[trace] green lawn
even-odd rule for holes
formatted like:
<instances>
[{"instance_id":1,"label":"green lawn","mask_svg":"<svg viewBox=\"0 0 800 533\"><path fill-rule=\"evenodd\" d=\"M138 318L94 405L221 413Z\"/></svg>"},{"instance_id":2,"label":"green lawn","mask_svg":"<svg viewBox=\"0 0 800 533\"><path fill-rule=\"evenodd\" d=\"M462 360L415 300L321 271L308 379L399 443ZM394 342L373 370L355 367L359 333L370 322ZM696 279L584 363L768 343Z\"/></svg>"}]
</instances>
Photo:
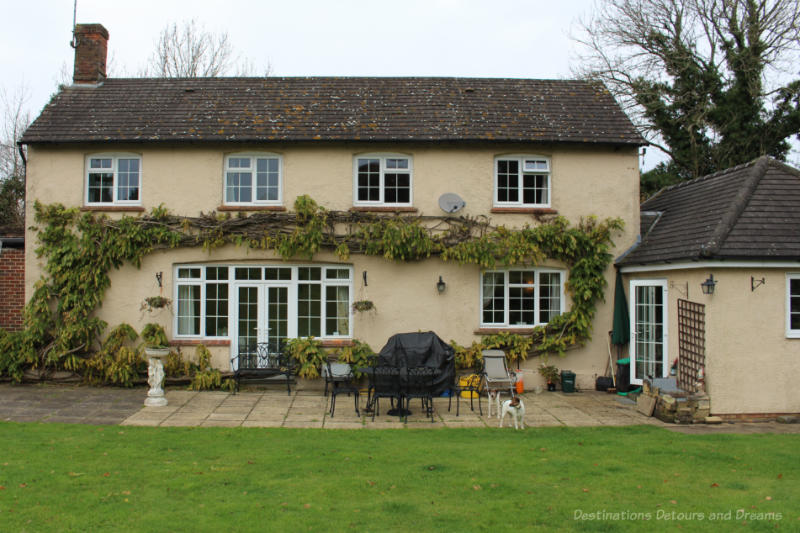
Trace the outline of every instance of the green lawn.
<instances>
[{"instance_id":1,"label":"green lawn","mask_svg":"<svg viewBox=\"0 0 800 533\"><path fill-rule=\"evenodd\" d=\"M716 530L746 524L748 530L800 529L800 464L797 453L800 435L683 435L652 427L528 429L524 431L488 429L363 430L167 428L0 423L0 531L21 531L485 531L574 530L582 531L673 530L679 525L686 530Z\"/></svg>"}]
</instances>

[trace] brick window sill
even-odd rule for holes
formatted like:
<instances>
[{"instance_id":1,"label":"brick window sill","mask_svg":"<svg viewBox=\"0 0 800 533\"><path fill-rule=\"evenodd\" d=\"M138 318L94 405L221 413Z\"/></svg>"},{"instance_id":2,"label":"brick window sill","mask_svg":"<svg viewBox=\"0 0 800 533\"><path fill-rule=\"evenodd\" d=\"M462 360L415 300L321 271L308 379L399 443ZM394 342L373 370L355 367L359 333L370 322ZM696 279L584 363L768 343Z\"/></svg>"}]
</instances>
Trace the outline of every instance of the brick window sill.
<instances>
[{"instance_id":1,"label":"brick window sill","mask_svg":"<svg viewBox=\"0 0 800 533\"><path fill-rule=\"evenodd\" d=\"M417 213L418 209L414 207L408 207L376 206L355 206L349 209L352 212L361 212L368 213L372 212L377 213Z\"/></svg>"},{"instance_id":2,"label":"brick window sill","mask_svg":"<svg viewBox=\"0 0 800 533\"><path fill-rule=\"evenodd\" d=\"M146 212L145 208L140 206L121 206L105 205L103 206L84 206L80 208L80 211L89 212Z\"/></svg>"},{"instance_id":3,"label":"brick window sill","mask_svg":"<svg viewBox=\"0 0 800 533\"><path fill-rule=\"evenodd\" d=\"M520 214L543 215L558 215L558 210L551 208L535 208L513 207L495 207L491 209L491 213L502 214Z\"/></svg>"},{"instance_id":4,"label":"brick window sill","mask_svg":"<svg viewBox=\"0 0 800 533\"><path fill-rule=\"evenodd\" d=\"M202 344L207 347L231 346L231 341L227 339L174 339L169 342L169 346L196 346Z\"/></svg>"},{"instance_id":5,"label":"brick window sill","mask_svg":"<svg viewBox=\"0 0 800 533\"><path fill-rule=\"evenodd\" d=\"M195 346L202 344L208 347L231 346L231 341L227 339L174 339L169 342L169 346ZM354 345L352 339L331 339L329 340L321 340L321 346L327 348L346 347Z\"/></svg>"},{"instance_id":6,"label":"brick window sill","mask_svg":"<svg viewBox=\"0 0 800 533\"><path fill-rule=\"evenodd\" d=\"M533 327L529 327L525 328L479 328L474 330L474 334L479 335L494 335L502 333L518 334L523 335L529 335L533 333Z\"/></svg>"},{"instance_id":7,"label":"brick window sill","mask_svg":"<svg viewBox=\"0 0 800 533\"><path fill-rule=\"evenodd\" d=\"M284 212L287 210L285 206L272 205L268 206L248 205L222 205L217 208L217 211L224 211L222 212L231 211L237 212L250 211L259 211L280 212Z\"/></svg>"},{"instance_id":8,"label":"brick window sill","mask_svg":"<svg viewBox=\"0 0 800 533\"><path fill-rule=\"evenodd\" d=\"M328 340L321 340L321 346L326 348L330 348L345 347L353 346L353 342L352 339L330 339Z\"/></svg>"}]
</instances>

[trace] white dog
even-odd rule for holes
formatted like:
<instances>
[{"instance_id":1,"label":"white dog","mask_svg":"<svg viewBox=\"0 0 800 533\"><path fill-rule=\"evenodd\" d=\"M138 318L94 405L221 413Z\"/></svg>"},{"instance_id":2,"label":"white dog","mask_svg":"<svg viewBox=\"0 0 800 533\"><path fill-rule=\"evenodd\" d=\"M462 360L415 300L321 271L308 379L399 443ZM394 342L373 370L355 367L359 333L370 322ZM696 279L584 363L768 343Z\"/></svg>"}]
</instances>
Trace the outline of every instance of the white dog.
<instances>
[{"instance_id":1,"label":"white dog","mask_svg":"<svg viewBox=\"0 0 800 533\"><path fill-rule=\"evenodd\" d=\"M488 390L488 417L492 417L492 405L495 404L495 411L499 419L500 418L501 408L501 402L500 397L501 391L497 390Z\"/></svg>"},{"instance_id":2,"label":"white dog","mask_svg":"<svg viewBox=\"0 0 800 533\"><path fill-rule=\"evenodd\" d=\"M502 403L502 409L500 417L500 427L503 427L506 414L509 414L513 420L515 429L525 428L524 422L525 408L521 398L517 397L514 397Z\"/></svg>"}]
</instances>

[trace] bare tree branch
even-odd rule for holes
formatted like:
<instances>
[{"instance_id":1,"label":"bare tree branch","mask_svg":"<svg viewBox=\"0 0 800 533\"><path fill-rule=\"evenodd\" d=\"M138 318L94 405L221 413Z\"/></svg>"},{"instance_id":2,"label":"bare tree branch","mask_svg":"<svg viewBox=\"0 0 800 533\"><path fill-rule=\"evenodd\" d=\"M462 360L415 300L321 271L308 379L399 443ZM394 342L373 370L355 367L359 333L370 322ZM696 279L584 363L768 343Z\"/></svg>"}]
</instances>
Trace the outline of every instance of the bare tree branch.
<instances>
[{"instance_id":1,"label":"bare tree branch","mask_svg":"<svg viewBox=\"0 0 800 533\"><path fill-rule=\"evenodd\" d=\"M29 95L26 87L21 86L12 93L0 88L0 104L1 108L0 123L0 226L11 226L20 228L24 226L25 168L17 143L31 121L26 106Z\"/></svg>"},{"instance_id":2,"label":"bare tree branch","mask_svg":"<svg viewBox=\"0 0 800 533\"><path fill-rule=\"evenodd\" d=\"M180 26L176 23L168 24L161 32L155 45L155 49L141 75L147 77L175 78L180 77L194 78L199 77L216 77L229 75L244 76L253 76L256 70L251 62L236 55L230 41L227 33L214 34L199 26L196 20L192 19L183 22ZM268 64L261 75L266 76L270 74L271 69Z\"/></svg>"}]
</instances>

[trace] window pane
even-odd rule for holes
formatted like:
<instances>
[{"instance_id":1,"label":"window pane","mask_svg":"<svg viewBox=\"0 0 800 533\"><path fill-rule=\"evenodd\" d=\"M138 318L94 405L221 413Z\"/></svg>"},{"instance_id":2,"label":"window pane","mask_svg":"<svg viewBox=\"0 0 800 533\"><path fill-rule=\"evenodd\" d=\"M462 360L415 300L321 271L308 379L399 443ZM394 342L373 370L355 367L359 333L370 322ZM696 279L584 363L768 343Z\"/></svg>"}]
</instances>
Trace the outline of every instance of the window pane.
<instances>
[{"instance_id":1,"label":"window pane","mask_svg":"<svg viewBox=\"0 0 800 533\"><path fill-rule=\"evenodd\" d=\"M258 267L254 268L239 267L235 269L235 280L262 280L262 268Z\"/></svg>"},{"instance_id":2,"label":"window pane","mask_svg":"<svg viewBox=\"0 0 800 533\"><path fill-rule=\"evenodd\" d=\"M509 271L509 284L522 284L529 285L532 287L535 282L535 272L530 270L526 271Z\"/></svg>"},{"instance_id":3,"label":"window pane","mask_svg":"<svg viewBox=\"0 0 800 533\"><path fill-rule=\"evenodd\" d=\"M529 159L524 161L524 172L531 172L548 170L548 162L545 160L531 160Z\"/></svg>"},{"instance_id":4,"label":"window pane","mask_svg":"<svg viewBox=\"0 0 800 533\"><path fill-rule=\"evenodd\" d=\"M201 289L200 285L178 285L178 309L177 314L179 335L200 335L200 297Z\"/></svg>"},{"instance_id":5,"label":"window pane","mask_svg":"<svg viewBox=\"0 0 800 533\"><path fill-rule=\"evenodd\" d=\"M386 169L409 169L409 163L408 159L402 159L390 158L386 160Z\"/></svg>"},{"instance_id":6,"label":"window pane","mask_svg":"<svg viewBox=\"0 0 800 533\"><path fill-rule=\"evenodd\" d=\"M386 173L385 176L384 199L385 203L410 203L410 174Z\"/></svg>"},{"instance_id":7,"label":"window pane","mask_svg":"<svg viewBox=\"0 0 800 533\"><path fill-rule=\"evenodd\" d=\"M518 202L519 198L519 162L516 160L497 160L497 202Z\"/></svg>"},{"instance_id":8,"label":"window pane","mask_svg":"<svg viewBox=\"0 0 800 533\"><path fill-rule=\"evenodd\" d=\"M348 335L349 331L349 288L345 286L330 286L326 288L326 335Z\"/></svg>"},{"instance_id":9,"label":"window pane","mask_svg":"<svg viewBox=\"0 0 800 533\"><path fill-rule=\"evenodd\" d=\"M90 158L90 169L112 169L112 158Z\"/></svg>"},{"instance_id":10,"label":"window pane","mask_svg":"<svg viewBox=\"0 0 800 533\"><path fill-rule=\"evenodd\" d=\"M240 287L238 293L239 306L238 313L238 346L241 351L245 346L255 351L255 346L258 340L258 287Z\"/></svg>"},{"instance_id":11,"label":"window pane","mask_svg":"<svg viewBox=\"0 0 800 533\"><path fill-rule=\"evenodd\" d=\"M359 201L367 201L376 202L380 200L380 159L358 159L357 197Z\"/></svg>"},{"instance_id":12,"label":"window pane","mask_svg":"<svg viewBox=\"0 0 800 533\"><path fill-rule=\"evenodd\" d=\"M228 280L228 267L206 267L206 280Z\"/></svg>"},{"instance_id":13,"label":"window pane","mask_svg":"<svg viewBox=\"0 0 800 533\"><path fill-rule=\"evenodd\" d=\"M548 176L539 174L526 174L523 178L523 203L528 204L546 204L548 201Z\"/></svg>"},{"instance_id":14,"label":"window pane","mask_svg":"<svg viewBox=\"0 0 800 533\"><path fill-rule=\"evenodd\" d=\"M206 286L206 336L227 336L228 332L228 283L217 284L211 283Z\"/></svg>"},{"instance_id":15,"label":"window pane","mask_svg":"<svg viewBox=\"0 0 800 533\"><path fill-rule=\"evenodd\" d=\"M249 172L228 172L226 179L226 202L252 202L252 174Z\"/></svg>"},{"instance_id":16,"label":"window pane","mask_svg":"<svg viewBox=\"0 0 800 533\"><path fill-rule=\"evenodd\" d=\"M328 268L326 270L326 276L325 274L326 279L339 279L346 280L350 278L350 269Z\"/></svg>"},{"instance_id":17,"label":"window pane","mask_svg":"<svg viewBox=\"0 0 800 533\"><path fill-rule=\"evenodd\" d=\"M800 330L800 279L790 279L789 282L789 308L790 306L789 315L789 328L792 330Z\"/></svg>"},{"instance_id":18,"label":"window pane","mask_svg":"<svg viewBox=\"0 0 800 533\"><path fill-rule=\"evenodd\" d=\"M321 286L318 284L298 284L298 337L320 336L321 314Z\"/></svg>"},{"instance_id":19,"label":"window pane","mask_svg":"<svg viewBox=\"0 0 800 533\"><path fill-rule=\"evenodd\" d=\"M256 199L260 201L278 201L278 186L279 182L278 173L278 160L274 158L258 158L256 166L257 173L256 180Z\"/></svg>"},{"instance_id":20,"label":"window pane","mask_svg":"<svg viewBox=\"0 0 800 533\"><path fill-rule=\"evenodd\" d=\"M321 280L321 268L317 267L302 267L298 269L299 280L314 280L316 281Z\"/></svg>"},{"instance_id":21,"label":"window pane","mask_svg":"<svg viewBox=\"0 0 800 533\"><path fill-rule=\"evenodd\" d=\"M139 159L120 159L118 162L118 176L117 199L120 201L137 201L139 198Z\"/></svg>"},{"instance_id":22,"label":"window pane","mask_svg":"<svg viewBox=\"0 0 800 533\"><path fill-rule=\"evenodd\" d=\"M89 173L88 202L93 203L113 203L113 173Z\"/></svg>"},{"instance_id":23,"label":"window pane","mask_svg":"<svg viewBox=\"0 0 800 533\"><path fill-rule=\"evenodd\" d=\"M482 319L483 323L492 324L504 323L504 304L505 296L504 281L505 277L503 272L488 272L483 274L482 301Z\"/></svg>"},{"instance_id":24,"label":"window pane","mask_svg":"<svg viewBox=\"0 0 800 533\"><path fill-rule=\"evenodd\" d=\"M533 286L531 284L530 288L524 287L511 287L509 290L509 326L525 326L534 324L534 307L535 303Z\"/></svg>"},{"instance_id":25,"label":"window pane","mask_svg":"<svg viewBox=\"0 0 800 533\"><path fill-rule=\"evenodd\" d=\"M541 273L539 277L539 323L547 323L561 312L561 275L558 273Z\"/></svg>"},{"instance_id":26,"label":"window pane","mask_svg":"<svg viewBox=\"0 0 800 533\"><path fill-rule=\"evenodd\" d=\"M269 267L265 269L265 279L270 280L291 280L291 268L273 268Z\"/></svg>"},{"instance_id":27,"label":"window pane","mask_svg":"<svg viewBox=\"0 0 800 533\"><path fill-rule=\"evenodd\" d=\"M240 158L230 157L228 167L231 168L242 168L249 169L251 165L250 158L244 157L246 158Z\"/></svg>"},{"instance_id":28,"label":"window pane","mask_svg":"<svg viewBox=\"0 0 800 533\"><path fill-rule=\"evenodd\" d=\"M288 334L288 287L268 287L267 294L269 304L267 310L268 314L267 323L269 340L276 340L285 339Z\"/></svg>"},{"instance_id":29,"label":"window pane","mask_svg":"<svg viewBox=\"0 0 800 533\"><path fill-rule=\"evenodd\" d=\"M201 268L178 268L178 278L185 279L201 279Z\"/></svg>"}]
</instances>

